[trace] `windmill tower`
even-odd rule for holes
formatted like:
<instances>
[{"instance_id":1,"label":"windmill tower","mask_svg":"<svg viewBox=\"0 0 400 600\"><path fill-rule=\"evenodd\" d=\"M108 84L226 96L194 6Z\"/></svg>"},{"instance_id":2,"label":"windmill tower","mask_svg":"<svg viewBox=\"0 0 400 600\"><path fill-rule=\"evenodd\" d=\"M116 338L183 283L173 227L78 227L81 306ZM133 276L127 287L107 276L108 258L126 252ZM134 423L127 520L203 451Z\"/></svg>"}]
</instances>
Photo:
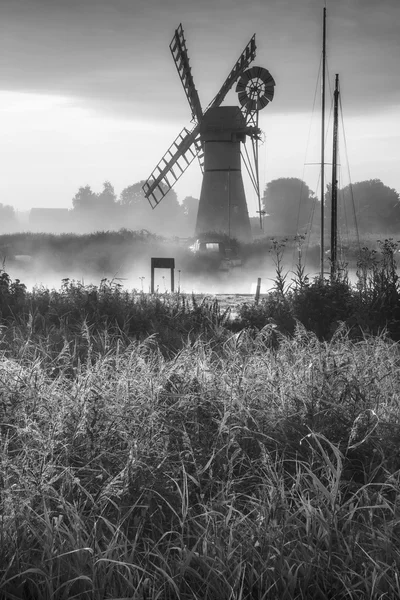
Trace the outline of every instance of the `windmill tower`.
<instances>
[{"instance_id":1,"label":"windmill tower","mask_svg":"<svg viewBox=\"0 0 400 600\"><path fill-rule=\"evenodd\" d=\"M255 34L249 41L218 93L204 112L201 107L200 99L193 80L182 25L179 25L171 42L170 49L191 110L193 126L191 130L183 128L143 186L143 190L152 207L156 207L197 156L203 175L196 226L196 236L212 231L222 233L242 241L251 241L251 230L242 176L241 165L245 164L257 194L261 221L260 190L258 168L258 142L261 134L258 124L258 113L273 99L275 82L267 70L260 67L247 68L256 56ZM220 106L235 82L240 106ZM248 137L252 142L253 165L247 150L241 152Z\"/></svg>"}]
</instances>

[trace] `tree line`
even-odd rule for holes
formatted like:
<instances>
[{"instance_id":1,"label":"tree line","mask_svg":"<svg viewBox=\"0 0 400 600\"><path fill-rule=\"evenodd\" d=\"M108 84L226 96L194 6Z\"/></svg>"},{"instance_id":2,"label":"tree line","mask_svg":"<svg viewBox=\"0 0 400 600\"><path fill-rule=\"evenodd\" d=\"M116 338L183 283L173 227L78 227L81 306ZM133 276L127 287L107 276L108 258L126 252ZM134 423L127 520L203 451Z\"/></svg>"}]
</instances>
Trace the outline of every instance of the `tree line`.
<instances>
[{"instance_id":1,"label":"tree line","mask_svg":"<svg viewBox=\"0 0 400 600\"><path fill-rule=\"evenodd\" d=\"M338 189L338 229L351 231L357 227L360 233L375 233L400 234L400 196L396 190L385 185L378 178L355 183ZM262 200L262 208L264 212L265 226L266 233L273 234L293 235L310 231L320 231L321 203L314 193L305 182L297 178L280 178L269 182L266 186ZM324 205L325 209L324 216L325 228L330 229L331 213L331 185L327 185Z\"/></svg>"},{"instance_id":2,"label":"tree line","mask_svg":"<svg viewBox=\"0 0 400 600\"><path fill-rule=\"evenodd\" d=\"M140 224L149 229L159 232L172 230L177 233L185 231L188 236L193 235L199 200L193 197L186 197L180 205L175 191L171 190L153 211L144 196L142 188L143 180L125 188L117 199L113 186L109 182L105 182L101 194L94 194L88 186L79 189L72 202L75 211L99 210L108 212L110 217L121 215L125 222L133 218L133 223ZM396 190L387 186L378 179L372 179L359 182L338 189L338 225L340 229L353 230L357 227L361 233L400 233L400 196ZM262 205L265 233L273 235L293 235L312 230L319 230L321 209L320 201L306 183L298 178L278 178L267 183L262 198ZM328 184L325 196L325 227L330 228L331 206L331 186Z\"/></svg>"},{"instance_id":3,"label":"tree line","mask_svg":"<svg viewBox=\"0 0 400 600\"><path fill-rule=\"evenodd\" d=\"M133 229L146 229L158 234L188 237L193 236L199 200L189 195L180 203L175 190L170 190L157 207L153 210L144 196L142 188L144 181L137 182L124 188L118 197L111 182L105 180L102 190L98 193L94 192L90 185L81 186L72 199L71 221L75 226L72 230L79 230L79 226L93 229L118 229L122 227ZM400 231L400 196L396 190L385 185L378 179L372 179L345 186L338 190L338 225L340 229L354 229L357 223L360 233L381 233L394 234ZM264 230L267 235L294 235L314 230L318 231L320 227L320 201L306 183L298 178L278 178L267 183L262 198L262 207L264 218ZM10 227L15 231L16 215L14 208L10 205L0 203L0 222L2 231L7 231ZM330 228L331 190L328 184L325 196L325 227ZM256 225L257 219L252 219Z\"/></svg>"},{"instance_id":4,"label":"tree line","mask_svg":"<svg viewBox=\"0 0 400 600\"><path fill-rule=\"evenodd\" d=\"M177 235L183 232L190 232L194 229L197 212L198 200L188 196L180 204L175 190L170 190L155 209L151 207L142 190L143 180L124 188L118 197L112 185L109 181L104 182L102 192L94 193L89 185L80 188L72 199L73 212L83 220L94 221L100 227L108 226L107 229L123 227L134 229L147 229L153 232L168 235Z\"/></svg>"}]
</instances>

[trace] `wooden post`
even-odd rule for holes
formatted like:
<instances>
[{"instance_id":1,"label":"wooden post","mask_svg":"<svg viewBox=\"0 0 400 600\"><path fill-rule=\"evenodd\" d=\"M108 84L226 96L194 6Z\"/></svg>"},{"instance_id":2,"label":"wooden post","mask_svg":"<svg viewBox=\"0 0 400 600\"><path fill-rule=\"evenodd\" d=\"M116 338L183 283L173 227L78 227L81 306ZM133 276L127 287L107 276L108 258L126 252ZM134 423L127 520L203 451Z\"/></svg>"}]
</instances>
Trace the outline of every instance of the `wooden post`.
<instances>
[{"instance_id":1,"label":"wooden post","mask_svg":"<svg viewBox=\"0 0 400 600\"><path fill-rule=\"evenodd\" d=\"M258 304L260 295L261 282L261 278L258 278L257 281L256 293L255 298L255 303Z\"/></svg>"}]
</instances>

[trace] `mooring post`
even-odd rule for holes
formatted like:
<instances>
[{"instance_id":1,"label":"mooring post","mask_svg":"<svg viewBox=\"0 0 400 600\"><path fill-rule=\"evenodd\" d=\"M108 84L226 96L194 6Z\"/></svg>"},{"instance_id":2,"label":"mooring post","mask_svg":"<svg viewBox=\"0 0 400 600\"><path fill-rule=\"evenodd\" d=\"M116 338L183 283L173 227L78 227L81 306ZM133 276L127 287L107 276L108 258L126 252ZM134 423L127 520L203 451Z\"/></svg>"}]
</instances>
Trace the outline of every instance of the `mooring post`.
<instances>
[{"instance_id":1,"label":"mooring post","mask_svg":"<svg viewBox=\"0 0 400 600\"><path fill-rule=\"evenodd\" d=\"M256 293L255 298L255 303L258 304L260 295L261 282L261 278L258 278L257 281Z\"/></svg>"}]
</instances>

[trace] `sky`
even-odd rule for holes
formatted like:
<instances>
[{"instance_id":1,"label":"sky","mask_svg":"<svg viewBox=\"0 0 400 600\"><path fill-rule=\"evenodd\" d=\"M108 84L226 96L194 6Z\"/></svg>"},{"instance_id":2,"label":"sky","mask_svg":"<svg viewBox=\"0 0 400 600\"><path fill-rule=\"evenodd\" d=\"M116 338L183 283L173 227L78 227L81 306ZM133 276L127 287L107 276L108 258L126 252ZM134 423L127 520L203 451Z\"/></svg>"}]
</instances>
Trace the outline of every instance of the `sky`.
<instances>
[{"instance_id":1,"label":"sky","mask_svg":"<svg viewBox=\"0 0 400 600\"><path fill-rule=\"evenodd\" d=\"M72 199L79 187L89 184L94 191L101 191L103 182L109 179L118 195L124 187L147 178L183 126L190 127L191 113L168 46L177 27L182 22L195 82L203 108L213 99L251 36L256 33L257 56L253 64L268 68L276 82L275 98L260 114L260 125L266 138L260 149L260 185L279 177L301 177L318 195L319 167L308 163L319 162L320 97L318 79L321 60L323 0L107 0L0 0L0 201L22 211L35 207L72 207ZM396 29L400 20L399 0L327 0L327 74L328 92L333 89L335 73L339 73L343 116L340 144L341 183L377 178L400 193L400 38ZM174 187L181 202L186 195L200 197L201 171L194 162ZM250 214L257 209L255 194L246 182ZM331 98L327 96L327 140L331 121ZM237 96L232 90L224 104L237 104ZM331 150L327 144L327 162Z\"/></svg>"}]
</instances>

